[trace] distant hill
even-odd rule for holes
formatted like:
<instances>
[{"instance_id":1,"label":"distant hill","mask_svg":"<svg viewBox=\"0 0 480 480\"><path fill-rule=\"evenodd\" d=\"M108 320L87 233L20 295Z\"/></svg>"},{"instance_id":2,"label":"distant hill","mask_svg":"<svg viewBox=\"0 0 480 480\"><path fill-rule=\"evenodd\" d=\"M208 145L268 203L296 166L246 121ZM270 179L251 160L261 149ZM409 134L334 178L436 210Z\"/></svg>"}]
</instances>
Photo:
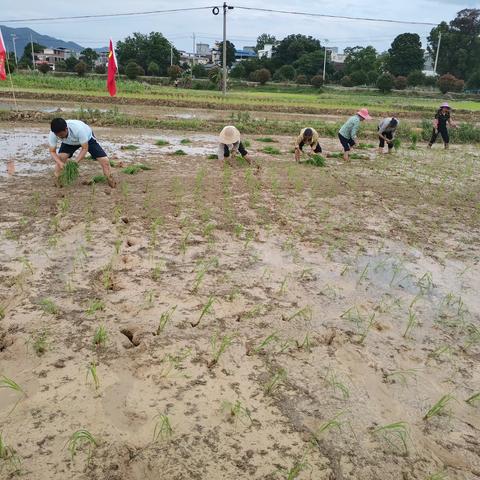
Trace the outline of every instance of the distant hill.
<instances>
[{"instance_id":1,"label":"distant hill","mask_svg":"<svg viewBox=\"0 0 480 480\"><path fill-rule=\"evenodd\" d=\"M7 51L13 51L13 42L11 34L15 34L17 38L15 39L17 55L20 58L23 54L25 46L30 42L30 37L35 42L49 48L63 47L79 52L85 48L74 42L70 42L62 40L46 35L40 34L29 28L13 28L2 25L0 26L6 46Z\"/></svg>"}]
</instances>

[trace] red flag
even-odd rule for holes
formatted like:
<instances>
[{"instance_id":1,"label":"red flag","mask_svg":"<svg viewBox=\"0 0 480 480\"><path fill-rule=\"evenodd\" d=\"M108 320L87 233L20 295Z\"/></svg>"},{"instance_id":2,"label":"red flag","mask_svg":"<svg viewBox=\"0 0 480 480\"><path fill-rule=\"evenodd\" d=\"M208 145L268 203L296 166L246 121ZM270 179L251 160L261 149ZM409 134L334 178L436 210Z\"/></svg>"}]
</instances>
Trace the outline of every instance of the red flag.
<instances>
[{"instance_id":1,"label":"red flag","mask_svg":"<svg viewBox=\"0 0 480 480\"><path fill-rule=\"evenodd\" d=\"M108 69L107 84L107 88L111 96L116 96L116 83L115 78L117 70L117 63L112 41L110 38L109 52L108 59Z\"/></svg>"},{"instance_id":2,"label":"red flag","mask_svg":"<svg viewBox=\"0 0 480 480\"><path fill-rule=\"evenodd\" d=\"M6 49L2 34L0 29L0 80L5 80L7 79L5 67L7 55Z\"/></svg>"}]
</instances>

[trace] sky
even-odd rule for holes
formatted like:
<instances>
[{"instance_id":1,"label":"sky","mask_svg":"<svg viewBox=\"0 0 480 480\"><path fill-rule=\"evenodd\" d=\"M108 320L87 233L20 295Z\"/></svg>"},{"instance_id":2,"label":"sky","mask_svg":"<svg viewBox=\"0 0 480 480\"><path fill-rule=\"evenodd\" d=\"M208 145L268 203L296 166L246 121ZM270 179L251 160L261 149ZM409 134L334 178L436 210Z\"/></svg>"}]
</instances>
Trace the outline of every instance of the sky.
<instances>
[{"instance_id":1,"label":"sky","mask_svg":"<svg viewBox=\"0 0 480 480\"><path fill-rule=\"evenodd\" d=\"M193 34L198 42L211 44L222 39L222 14L214 16L210 9L187 12L101 19L48 21L26 21L22 19L83 15L136 12L177 8L203 7L216 5L206 0L174 3L169 0L117 0L113 1L83 0L79 2L71 2L27 0L2 0L3 7L0 11L0 23L13 27L29 27L42 34L50 35L66 41L74 41L85 47L102 47L107 45L109 36L115 41L123 39L134 32L147 33L158 30L180 50L193 51ZM256 38L263 33L273 34L279 39L293 33L310 35L323 41L328 40L328 46L338 46L341 50L347 46L363 46L372 45L380 51L386 51L397 34L408 32L418 33L426 47L426 39L432 27L424 26L344 20L259 12L238 9L229 10L227 18L227 38L234 43L237 49L256 44ZM254 7L325 14L390 19L394 20L439 23L444 20L448 22L454 18L457 12L465 8L478 8L479 0L325 0L321 1L301 0L294 2L283 0L259 2L255 0L230 0L232 6ZM7 20L21 19L19 23Z\"/></svg>"}]
</instances>

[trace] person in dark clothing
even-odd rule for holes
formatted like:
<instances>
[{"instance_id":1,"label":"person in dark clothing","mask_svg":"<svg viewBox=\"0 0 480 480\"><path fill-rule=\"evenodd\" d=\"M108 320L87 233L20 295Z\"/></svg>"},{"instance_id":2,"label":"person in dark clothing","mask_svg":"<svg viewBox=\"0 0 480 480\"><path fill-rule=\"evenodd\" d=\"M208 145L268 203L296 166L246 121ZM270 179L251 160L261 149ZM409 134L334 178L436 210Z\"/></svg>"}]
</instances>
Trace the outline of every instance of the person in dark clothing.
<instances>
[{"instance_id":1,"label":"person in dark clothing","mask_svg":"<svg viewBox=\"0 0 480 480\"><path fill-rule=\"evenodd\" d=\"M451 108L447 103L443 103L440 107L438 111L436 112L435 117L433 124L433 129L431 138L428 146L430 149L436 141L440 133L444 144L445 149L448 149L450 140L449 137L448 127L452 127L455 128L456 126L451 119Z\"/></svg>"}]
</instances>

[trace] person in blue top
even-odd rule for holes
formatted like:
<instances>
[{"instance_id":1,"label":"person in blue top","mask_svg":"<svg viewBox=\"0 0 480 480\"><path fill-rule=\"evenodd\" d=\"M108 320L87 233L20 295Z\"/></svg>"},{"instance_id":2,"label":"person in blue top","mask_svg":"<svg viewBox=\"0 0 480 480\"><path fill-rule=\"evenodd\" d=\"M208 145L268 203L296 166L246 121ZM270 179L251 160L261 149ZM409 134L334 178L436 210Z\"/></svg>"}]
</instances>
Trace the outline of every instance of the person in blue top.
<instances>
[{"instance_id":1,"label":"person in blue top","mask_svg":"<svg viewBox=\"0 0 480 480\"><path fill-rule=\"evenodd\" d=\"M115 189L116 183L111 172L109 160L105 152L96 139L91 128L86 124L79 120L65 120L62 118L56 118L51 121L51 131L48 138L49 148L51 156L55 162L55 169L54 174L57 180L69 157L70 159L78 149L81 149L75 160L78 163L83 160L88 151L93 158L99 162L110 187ZM59 139L62 141L60 147L57 153L56 147Z\"/></svg>"},{"instance_id":2,"label":"person in blue top","mask_svg":"<svg viewBox=\"0 0 480 480\"><path fill-rule=\"evenodd\" d=\"M342 145L344 152L343 157L345 162L349 162L349 153L352 147L354 147L356 143L357 133L360 126L361 121L367 120L371 120L372 118L366 108L363 108L354 115L348 119L346 123L342 126L338 134L339 139Z\"/></svg>"}]
</instances>

